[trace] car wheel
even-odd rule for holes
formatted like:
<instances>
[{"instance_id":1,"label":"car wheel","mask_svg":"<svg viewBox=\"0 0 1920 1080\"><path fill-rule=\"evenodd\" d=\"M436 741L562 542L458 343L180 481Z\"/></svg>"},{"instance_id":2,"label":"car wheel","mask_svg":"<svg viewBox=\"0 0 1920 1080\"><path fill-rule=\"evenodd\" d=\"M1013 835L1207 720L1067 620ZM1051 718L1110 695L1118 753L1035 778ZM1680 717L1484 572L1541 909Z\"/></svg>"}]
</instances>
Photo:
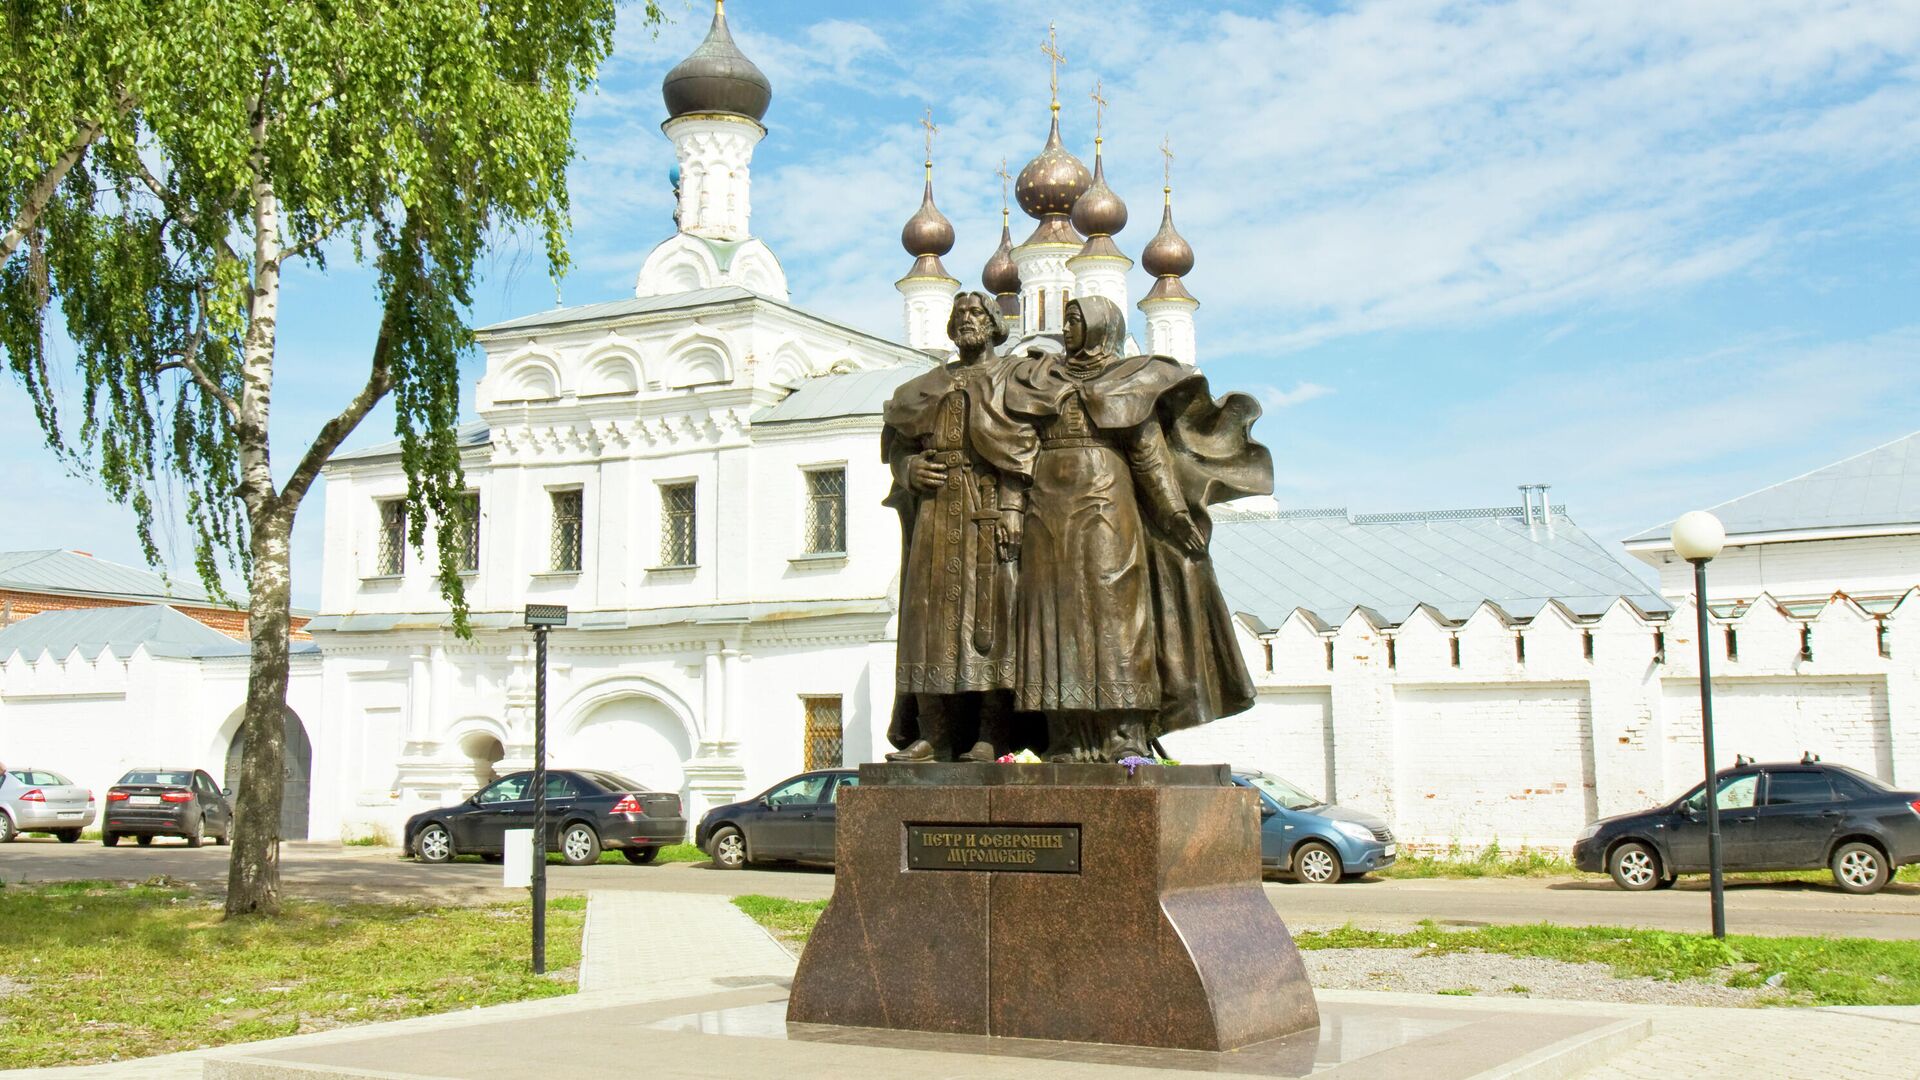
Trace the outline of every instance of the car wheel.
<instances>
[{"instance_id":1,"label":"car wheel","mask_svg":"<svg viewBox=\"0 0 1920 1080\"><path fill-rule=\"evenodd\" d=\"M1891 877L1885 855L1877 848L1867 843L1853 842L1842 845L1834 854L1830 866L1836 882L1843 891L1856 894L1866 894L1878 892Z\"/></svg>"},{"instance_id":2,"label":"car wheel","mask_svg":"<svg viewBox=\"0 0 1920 1080\"><path fill-rule=\"evenodd\" d=\"M589 865L597 862L601 852L601 844L597 833L591 826L584 823L576 823L567 827L562 835L560 844L562 859L566 864L576 866Z\"/></svg>"},{"instance_id":3,"label":"car wheel","mask_svg":"<svg viewBox=\"0 0 1920 1080\"><path fill-rule=\"evenodd\" d=\"M196 823L190 832L184 836L187 847L196 849L202 846L205 838L204 833L204 820Z\"/></svg>"},{"instance_id":4,"label":"car wheel","mask_svg":"<svg viewBox=\"0 0 1920 1080\"><path fill-rule=\"evenodd\" d=\"M710 841L710 853L715 865L723 870L739 870L744 868L748 862L746 845L742 834L736 827L728 826L717 830Z\"/></svg>"},{"instance_id":5,"label":"car wheel","mask_svg":"<svg viewBox=\"0 0 1920 1080\"><path fill-rule=\"evenodd\" d=\"M1616 848L1609 859L1609 872L1618 886L1626 891L1646 891L1657 887L1662 877L1658 859L1653 850L1641 842L1627 842Z\"/></svg>"},{"instance_id":6,"label":"car wheel","mask_svg":"<svg viewBox=\"0 0 1920 1080\"><path fill-rule=\"evenodd\" d=\"M479 856L482 862L490 864L499 864L504 862L504 853L483 853Z\"/></svg>"},{"instance_id":7,"label":"car wheel","mask_svg":"<svg viewBox=\"0 0 1920 1080\"><path fill-rule=\"evenodd\" d=\"M103 831L101 838L102 846L109 847L116 847L120 838L117 834Z\"/></svg>"},{"instance_id":8,"label":"car wheel","mask_svg":"<svg viewBox=\"0 0 1920 1080\"><path fill-rule=\"evenodd\" d=\"M1653 887L1658 890L1672 889L1677 883L1677 875L1662 876Z\"/></svg>"},{"instance_id":9,"label":"car wheel","mask_svg":"<svg viewBox=\"0 0 1920 1080\"><path fill-rule=\"evenodd\" d=\"M656 846L623 849L623 854L627 861L636 865L643 865L653 863L657 858L660 849Z\"/></svg>"},{"instance_id":10,"label":"car wheel","mask_svg":"<svg viewBox=\"0 0 1920 1080\"><path fill-rule=\"evenodd\" d=\"M0 843L11 843L18 837L18 832L11 818L5 812L0 812Z\"/></svg>"},{"instance_id":11,"label":"car wheel","mask_svg":"<svg viewBox=\"0 0 1920 1080\"><path fill-rule=\"evenodd\" d=\"M138 845L144 847L151 846L154 838L152 834L141 834L136 837L136 841Z\"/></svg>"},{"instance_id":12,"label":"car wheel","mask_svg":"<svg viewBox=\"0 0 1920 1080\"><path fill-rule=\"evenodd\" d=\"M1342 875L1342 867L1338 854L1327 845L1313 840L1301 845L1294 854L1293 873L1299 881L1315 884L1337 883Z\"/></svg>"},{"instance_id":13,"label":"car wheel","mask_svg":"<svg viewBox=\"0 0 1920 1080\"><path fill-rule=\"evenodd\" d=\"M444 827L438 824L429 824L417 836L415 842L415 854L420 861L428 863L445 863L450 861L454 856L450 835Z\"/></svg>"},{"instance_id":14,"label":"car wheel","mask_svg":"<svg viewBox=\"0 0 1920 1080\"><path fill-rule=\"evenodd\" d=\"M215 841L216 845L221 846L226 846L230 843L231 825L229 825L227 829L216 836Z\"/></svg>"},{"instance_id":15,"label":"car wheel","mask_svg":"<svg viewBox=\"0 0 1920 1080\"><path fill-rule=\"evenodd\" d=\"M77 829L60 830L56 835L59 842L69 844L78 842L81 838L81 830Z\"/></svg>"}]
</instances>

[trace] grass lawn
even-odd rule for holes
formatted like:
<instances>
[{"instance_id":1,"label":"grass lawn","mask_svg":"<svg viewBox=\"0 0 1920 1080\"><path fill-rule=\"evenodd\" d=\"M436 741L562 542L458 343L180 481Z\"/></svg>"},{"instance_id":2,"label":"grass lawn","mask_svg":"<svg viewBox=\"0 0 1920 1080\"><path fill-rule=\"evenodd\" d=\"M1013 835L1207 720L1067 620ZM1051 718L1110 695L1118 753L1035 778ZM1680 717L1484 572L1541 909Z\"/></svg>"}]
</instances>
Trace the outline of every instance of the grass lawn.
<instances>
[{"instance_id":1,"label":"grass lawn","mask_svg":"<svg viewBox=\"0 0 1920 1080\"><path fill-rule=\"evenodd\" d=\"M222 921L219 900L178 888L93 882L0 888L0 1065L15 1068L97 1063L569 993L575 990L585 900L557 899L550 903L547 978L530 973L527 904L442 908L402 905L291 903L282 918Z\"/></svg>"},{"instance_id":2,"label":"grass lawn","mask_svg":"<svg viewBox=\"0 0 1920 1080\"><path fill-rule=\"evenodd\" d=\"M1296 933L1295 940L1302 950L1342 948L1416 949L1427 955L1472 951L1610 965L1616 976L1704 980L1739 987L1759 986L1772 976L1782 975L1781 988L1796 996L1785 1004L1838 1005L1920 1004L1920 942L1804 937L1779 938L1733 935L1720 942L1708 935L1600 927L1565 927L1543 924L1448 931L1428 922L1415 931L1400 933L1347 928ZM802 902L757 895L736 896L732 903L783 940L803 943L828 902Z\"/></svg>"},{"instance_id":3,"label":"grass lawn","mask_svg":"<svg viewBox=\"0 0 1920 1080\"><path fill-rule=\"evenodd\" d=\"M709 856L692 844L683 843L663 846L656 858L656 863L697 863L709 861ZM597 861L596 865L625 865L628 861L619 850L605 850ZM455 855L453 862L477 863L489 861L478 855ZM549 865L565 865L560 855L549 851L547 859ZM492 860L498 862L498 856Z\"/></svg>"},{"instance_id":4,"label":"grass lawn","mask_svg":"<svg viewBox=\"0 0 1920 1080\"><path fill-rule=\"evenodd\" d=\"M828 904L827 900L797 901L754 894L732 898L732 903L750 917L773 933L778 940L793 944L804 944Z\"/></svg>"}]
</instances>

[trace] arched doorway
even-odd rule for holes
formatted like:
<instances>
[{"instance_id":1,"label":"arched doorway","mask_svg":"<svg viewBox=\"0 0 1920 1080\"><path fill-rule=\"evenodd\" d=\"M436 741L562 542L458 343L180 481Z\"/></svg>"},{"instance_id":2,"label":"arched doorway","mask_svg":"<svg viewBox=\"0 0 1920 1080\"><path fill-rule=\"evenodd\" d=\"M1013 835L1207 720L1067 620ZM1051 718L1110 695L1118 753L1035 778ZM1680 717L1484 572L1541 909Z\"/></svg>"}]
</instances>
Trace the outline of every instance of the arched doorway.
<instances>
[{"instance_id":1,"label":"arched doorway","mask_svg":"<svg viewBox=\"0 0 1920 1080\"><path fill-rule=\"evenodd\" d=\"M280 836L282 840L305 840L309 834L310 780L312 759L312 747L303 723L291 709L285 712L283 772L283 794L281 807ZM234 734L227 753L225 773L226 785L237 793L245 744L244 723Z\"/></svg>"},{"instance_id":2,"label":"arched doorway","mask_svg":"<svg viewBox=\"0 0 1920 1080\"><path fill-rule=\"evenodd\" d=\"M692 745L678 717L667 706L650 697L631 695L607 700L589 710L554 754L554 763L559 767L596 768L622 774L656 791L685 794L684 763L692 757Z\"/></svg>"},{"instance_id":3,"label":"arched doorway","mask_svg":"<svg viewBox=\"0 0 1920 1080\"><path fill-rule=\"evenodd\" d=\"M496 765L504 756L504 747L499 739L487 731L469 731L458 739L459 750L472 764L475 789L483 787L499 777Z\"/></svg>"}]
</instances>

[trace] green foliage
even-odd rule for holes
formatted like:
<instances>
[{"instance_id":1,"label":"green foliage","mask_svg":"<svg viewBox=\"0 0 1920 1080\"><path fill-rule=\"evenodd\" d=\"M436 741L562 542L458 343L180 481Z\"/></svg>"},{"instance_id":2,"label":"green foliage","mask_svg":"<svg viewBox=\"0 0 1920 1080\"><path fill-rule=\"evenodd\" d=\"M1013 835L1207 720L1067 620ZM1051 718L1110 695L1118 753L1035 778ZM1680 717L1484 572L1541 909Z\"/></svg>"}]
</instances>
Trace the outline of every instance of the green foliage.
<instances>
[{"instance_id":1,"label":"green foliage","mask_svg":"<svg viewBox=\"0 0 1920 1080\"><path fill-rule=\"evenodd\" d=\"M1496 840L1476 851L1468 852L1455 842L1442 854L1423 854L1403 852L1393 865L1376 872L1377 876L1392 878L1451 878L1572 876L1578 871L1569 859L1557 853L1525 848L1511 854L1505 853Z\"/></svg>"},{"instance_id":2,"label":"green foliage","mask_svg":"<svg viewBox=\"0 0 1920 1080\"><path fill-rule=\"evenodd\" d=\"M86 1064L282 1036L317 1027L372 1022L569 993L579 958L585 901L560 899L549 904L548 957L556 978L531 975L526 903L466 908L304 902L290 905L282 919L221 921L218 904L179 887L71 882L0 891L0 954L8 957L7 978L23 983L22 992L0 995L0 1060L15 1068Z\"/></svg>"},{"instance_id":3,"label":"green foliage","mask_svg":"<svg viewBox=\"0 0 1920 1080\"><path fill-rule=\"evenodd\" d=\"M285 530L320 465L372 405L391 391L409 484L411 542L421 548L429 523L458 521L462 480L455 430L460 398L457 361L471 340L464 318L483 246L494 232L523 230L541 236L551 273L565 271L573 108L611 47L616 0L291 0L203 0L190 10L132 0L0 4L0 221L21 244L0 248L0 349L30 397L47 441L70 467L94 474L110 496L134 509L147 559L159 562L153 529L159 493L177 490L193 528L196 570L217 591L222 563L247 572L264 526ZM268 442L279 272L295 259L325 270L328 252L346 252L374 269L384 316L371 341L365 385L290 472L272 468ZM62 419L47 344L58 332L70 339L80 396L77 426ZM441 545L439 582L465 630L456 545ZM640 10L647 25L664 17L655 2Z\"/></svg>"},{"instance_id":4,"label":"green foliage","mask_svg":"<svg viewBox=\"0 0 1920 1080\"><path fill-rule=\"evenodd\" d=\"M798 901L755 894L733 897L732 903L756 922L770 930L780 941L803 945L828 905L828 900Z\"/></svg>"},{"instance_id":5,"label":"green foliage","mask_svg":"<svg viewBox=\"0 0 1920 1080\"><path fill-rule=\"evenodd\" d=\"M710 861L708 854L692 844L684 843L663 846L656 861L663 863L701 863Z\"/></svg>"}]
</instances>

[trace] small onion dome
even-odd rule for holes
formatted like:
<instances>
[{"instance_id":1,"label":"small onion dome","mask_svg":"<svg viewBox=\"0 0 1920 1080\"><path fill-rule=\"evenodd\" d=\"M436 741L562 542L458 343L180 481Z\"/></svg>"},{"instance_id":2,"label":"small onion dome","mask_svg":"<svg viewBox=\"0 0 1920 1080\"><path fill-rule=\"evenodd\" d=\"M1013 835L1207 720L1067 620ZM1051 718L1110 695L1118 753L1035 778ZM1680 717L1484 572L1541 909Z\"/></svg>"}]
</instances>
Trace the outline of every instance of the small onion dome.
<instances>
[{"instance_id":1,"label":"small onion dome","mask_svg":"<svg viewBox=\"0 0 1920 1080\"><path fill-rule=\"evenodd\" d=\"M1005 211L1003 211L1003 230L999 245L986 264L982 272L982 284L989 293L1002 297L1020 292L1021 282L1018 268L1011 256L1012 247L1010 228Z\"/></svg>"},{"instance_id":2,"label":"small onion dome","mask_svg":"<svg viewBox=\"0 0 1920 1080\"><path fill-rule=\"evenodd\" d=\"M1016 183L1016 198L1023 211L1033 218L1043 219L1051 215L1069 215L1076 202L1091 186L1092 178L1085 165L1065 149L1060 137L1057 111L1052 120L1049 136L1043 150L1021 170Z\"/></svg>"},{"instance_id":3,"label":"small onion dome","mask_svg":"<svg viewBox=\"0 0 1920 1080\"><path fill-rule=\"evenodd\" d=\"M1141 264L1147 272L1157 278L1180 277L1190 272L1195 264L1193 249L1174 227L1170 198L1163 212L1163 220L1157 233L1148 243L1142 253Z\"/></svg>"},{"instance_id":4,"label":"small onion dome","mask_svg":"<svg viewBox=\"0 0 1920 1080\"><path fill-rule=\"evenodd\" d=\"M1072 207L1071 218L1075 228L1090 237L1115 235L1124 228L1128 220L1128 211L1123 201L1107 184L1104 177L1103 156L1097 148L1100 140L1096 140L1096 158L1091 186L1079 197Z\"/></svg>"},{"instance_id":5,"label":"small onion dome","mask_svg":"<svg viewBox=\"0 0 1920 1080\"><path fill-rule=\"evenodd\" d=\"M739 115L758 122L764 117L771 100L771 85L763 73L738 49L729 32L722 3L716 3L715 15L706 39L666 75L661 88L670 119L696 113L715 113Z\"/></svg>"},{"instance_id":6,"label":"small onion dome","mask_svg":"<svg viewBox=\"0 0 1920 1080\"><path fill-rule=\"evenodd\" d=\"M907 253L914 256L941 256L952 250L955 242L955 231L949 220L935 206L932 187L931 164L929 164L922 205L903 227L901 241Z\"/></svg>"}]
</instances>

